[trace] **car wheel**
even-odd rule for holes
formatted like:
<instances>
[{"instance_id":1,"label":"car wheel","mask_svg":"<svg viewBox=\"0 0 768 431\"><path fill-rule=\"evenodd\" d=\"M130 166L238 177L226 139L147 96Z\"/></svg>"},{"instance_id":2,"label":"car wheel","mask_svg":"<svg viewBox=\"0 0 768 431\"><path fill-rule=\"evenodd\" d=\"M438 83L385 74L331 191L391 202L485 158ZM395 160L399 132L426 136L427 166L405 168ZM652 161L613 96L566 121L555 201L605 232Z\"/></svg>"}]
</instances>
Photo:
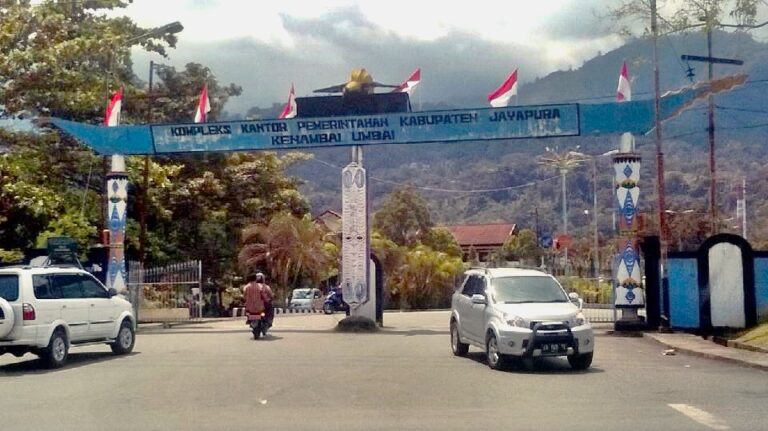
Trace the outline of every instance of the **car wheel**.
<instances>
[{"instance_id":1,"label":"car wheel","mask_svg":"<svg viewBox=\"0 0 768 431\"><path fill-rule=\"evenodd\" d=\"M4 299L0 297L0 338L4 337L9 334L12 330L14 325L14 315L13 310L8 302Z\"/></svg>"},{"instance_id":2,"label":"car wheel","mask_svg":"<svg viewBox=\"0 0 768 431\"><path fill-rule=\"evenodd\" d=\"M117 338L110 346L112 350L115 354L125 354L129 353L133 350L135 343L135 332L131 323L127 318L122 323L119 330Z\"/></svg>"},{"instance_id":3,"label":"car wheel","mask_svg":"<svg viewBox=\"0 0 768 431\"><path fill-rule=\"evenodd\" d=\"M506 356L500 353L499 351L497 338L493 333L489 333L486 340L486 356L489 367L495 370L502 370L506 368Z\"/></svg>"},{"instance_id":4,"label":"car wheel","mask_svg":"<svg viewBox=\"0 0 768 431\"><path fill-rule=\"evenodd\" d=\"M334 311L333 308L332 304L328 303L325 303L323 306L323 312L326 314L333 314Z\"/></svg>"},{"instance_id":5,"label":"car wheel","mask_svg":"<svg viewBox=\"0 0 768 431\"><path fill-rule=\"evenodd\" d=\"M568 355L568 361L571 366L573 370L585 370L590 367L593 359L593 352L579 355Z\"/></svg>"},{"instance_id":6,"label":"car wheel","mask_svg":"<svg viewBox=\"0 0 768 431\"><path fill-rule=\"evenodd\" d=\"M457 323L454 319L450 324L451 344L452 351L455 356L464 356L468 353L469 345L461 342Z\"/></svg>"},{"instance_id":7,"label":"car wheel","mask_svg":"<svg viewBox=\"0 0 768 431\"><path fill-rule=\"evenodd\" d=\"M52 335L48 345L41 353L41 358L48 368L60 368L65 364L68 356L69 343L65 331L61 328L57 328Z\"/></svg>"}]
</instances>

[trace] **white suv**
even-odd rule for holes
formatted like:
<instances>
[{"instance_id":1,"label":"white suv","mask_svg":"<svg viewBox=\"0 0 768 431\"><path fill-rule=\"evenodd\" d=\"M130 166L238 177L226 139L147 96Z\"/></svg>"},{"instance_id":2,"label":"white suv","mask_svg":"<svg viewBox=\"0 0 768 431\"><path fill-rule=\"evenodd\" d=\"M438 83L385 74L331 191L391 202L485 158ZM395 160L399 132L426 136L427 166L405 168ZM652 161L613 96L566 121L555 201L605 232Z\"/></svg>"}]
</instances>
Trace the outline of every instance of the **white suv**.
<instances>
[{"instance_id":1,"label":"white suv","mask_svg":"<svg viewBox=\"0 0 768 431\"><path fill-rule=\"evenodd\" d=\"M454 355L465 356L470 344L485 349L488 365L494 369L504 369L511 358L528 359L549 356L566 356L572 368L582 370L591 366L594 346L594 333L581 311L572 301L580 301L577 294L567 295L555 278L541 271L515 268L480 268L467 271L463 282L453 295L450 323L451 343Z\"/></svg>"},{"instance_id":2,"label":"white suv","mask_svg":"<svg viewBox=\"0 0 768 431\"><path fill-rule=\"evenodd\" d=\"M66 361L70 345L101 343L109 344L115 353L122 354L131 352L134 346L136 322L130 302L117 296L114 289L107 290L99 281L86 271L73 267L9 267L0 269L0 355L10 353L20 357L28 352L38 355L50 367L61 367Z\"/></svg>"}]
</instances>

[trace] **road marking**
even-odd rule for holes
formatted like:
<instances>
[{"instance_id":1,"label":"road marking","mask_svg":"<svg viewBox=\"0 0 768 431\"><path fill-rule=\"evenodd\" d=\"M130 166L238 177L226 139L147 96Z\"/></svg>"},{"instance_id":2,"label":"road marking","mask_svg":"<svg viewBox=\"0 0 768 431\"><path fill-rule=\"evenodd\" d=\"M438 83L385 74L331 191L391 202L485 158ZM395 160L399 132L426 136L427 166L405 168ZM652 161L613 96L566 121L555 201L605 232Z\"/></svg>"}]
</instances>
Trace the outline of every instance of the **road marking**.
<instances>
[{"instance_id":1,"label":"road marking","mask_svg":"<svg viewBox=\"0 0 768 431\"><path fill-rule=\"evenodd\" d=\"M727 430L731 428L722 420L708 412L693 406L686 404L669 404L667 405L695 421L712 429L719 430Z\"/></svg>"}]
</instances>

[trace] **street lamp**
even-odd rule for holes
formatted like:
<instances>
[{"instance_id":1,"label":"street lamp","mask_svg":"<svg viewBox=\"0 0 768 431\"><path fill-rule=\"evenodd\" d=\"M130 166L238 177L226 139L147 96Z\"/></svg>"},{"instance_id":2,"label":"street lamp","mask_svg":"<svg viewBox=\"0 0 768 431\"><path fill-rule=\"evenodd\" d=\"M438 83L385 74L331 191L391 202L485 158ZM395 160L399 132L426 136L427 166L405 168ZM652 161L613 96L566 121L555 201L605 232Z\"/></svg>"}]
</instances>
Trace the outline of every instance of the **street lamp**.
<instances>
[{"instance_id":1,"label":"street lamp","mask_svg":"<svg viewBox=\"0 0 768 431\"><path fill-rule=\"evenodd\" d=\"M598 225L597 192L597 181L596 164L597 158L613 155L620 151L614 149L599 155L589 155L578 152L569 152L573 155L585 159L590 159L592 163L593 200L593 241L594 253L593 268L594 276L599 292L599 276L600 272L599 251ZM590 213L588 209L583 212L587 215Z\"/></svg>"},{"instance_id":2,"label":"street lamp","mask_svg":"<svg viewBox=\"0 0 768 431\"><path fill-rule=\"evenodd\" d=\"M141 203L139 206L140 212L139 216L140 220L139 245L139 261L143 267L146 257L146 237L147 233L146 224L146 217L148 202L149 176L150 164L149 155L145 155L144 160L142 184ZM142 38L157 34L173 34L183 31L183 26L178 20L141 35ZM152 88L155 65L153 61L150 61L149 70L147 107L147 123L151 125L152 119L152 107L153 99Z\"/></svg>"},{"instance_id":3,"label":"street lamp","mask_svg":"<svg viewBox=\"0 0 768 431\"><path fill-rule=\"evenodd\" d=\"M559 172L561 176L562 192L562 207L563 229L563 234L567 235L568 231L567 206L567 198L566 175L568 171L578 166L587 159L580 153L573 151L559 153L556 148L545 147L547 154L539 157L538 163L556 168ZM568 245L564 246L564 256L565 262L564 269L565 275L568 275ZM577 150L581 146L576 146Z\"/></svg>"},{"instance_id":4,"label":"street lamp","mask_svg":"<svg viewBox=\"0 0 768 431\"><path fill-rule=\"evenodd\" d=\"M149 184L149 157L147 154L144 160L143 183L142 192L139 199L138 205L140 213L139 252L139 259L142 265L145 261L146 237L146 210L148 199L147 191ZM127 39L121 44L130 46L134 43L153 37L169 34L173 34L181 32L184 28L182 24L178 21L174 21L141 34ZM152 80L154 64L150 61L150 70L148 98L148 106L147 119L151 124ZM114 63L112 54L109 58L109 71L106 82L107 92L109 94L109 77L112 76Z\"/></svg>"}]
</instances>

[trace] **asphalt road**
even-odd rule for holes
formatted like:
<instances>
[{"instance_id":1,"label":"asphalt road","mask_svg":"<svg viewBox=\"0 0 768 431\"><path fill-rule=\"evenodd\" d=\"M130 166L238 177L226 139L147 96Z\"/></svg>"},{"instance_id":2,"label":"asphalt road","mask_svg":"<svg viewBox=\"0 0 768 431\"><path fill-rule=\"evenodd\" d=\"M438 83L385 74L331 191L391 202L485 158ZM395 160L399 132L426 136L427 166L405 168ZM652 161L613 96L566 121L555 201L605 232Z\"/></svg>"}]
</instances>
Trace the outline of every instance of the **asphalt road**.
<instances>
[{"instance_id":1,"label":"asphalt road","mask_svg":"<svg viewBox=\"0 0 768 431\"><path fill-rule=\"evenodd\" d=\"M535 370L492 371L485 365L482 353L473 349L467 359L451 356L446 312L385 314L386 330L376 334L339 334L331 330L341 315L279 315L270 337L254 342L242 321L226 321L140 333L134 354L122 357L113 356L105 345L73 349L68 367L52 371L41 369L34 356L0 356L0 429L5 430L341 430L452 430L468 429L563 430L768 430L765 413L768 402L768 372L685 355L663 356L664 347L648 339L599 336L593 367L586 372L572 372L564 359L548 360Z\"/></svg>"}]
</instances>

